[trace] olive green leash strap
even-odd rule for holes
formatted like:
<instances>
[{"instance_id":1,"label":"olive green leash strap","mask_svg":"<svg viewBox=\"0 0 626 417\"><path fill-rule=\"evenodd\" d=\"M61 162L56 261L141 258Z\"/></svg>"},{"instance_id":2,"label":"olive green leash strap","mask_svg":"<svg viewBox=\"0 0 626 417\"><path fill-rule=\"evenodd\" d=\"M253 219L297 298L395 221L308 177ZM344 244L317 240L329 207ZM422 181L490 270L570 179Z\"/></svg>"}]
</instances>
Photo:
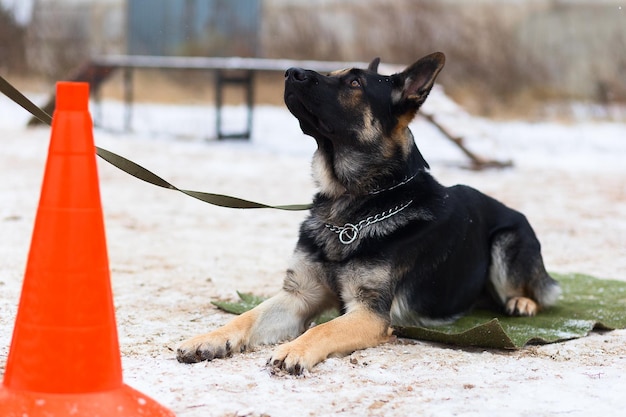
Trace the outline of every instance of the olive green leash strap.
<instances>
[{"instance_id":1,"label":"olive green leash strap","mask_svg":"<svg viewBox=\"0 0 626 417\"><path fill-rule=\"evenodd\" d=\"M17 104L24 108L34 116L46 124L50 126L53 118L33 103L1 76L0 77L0 91L9 98Z\"/></svg>"},{"instance_id":2,"label":"olive green leash strap","mask_svg":"<svg viewBox=\"0 0 626 417\"><path fill-rule=\"evenodd\" d=\"M311 204L271 205L260 203L226 195L181 189L168 182L147 169L121 156L102 148L96 146L96 154L103 159L121 170L141 180L160 187L175 190L194 198L213 205L230 208L248 209L259 208L268 208L291 211L306 210L310 209ZM0 91L13 101L28 111L34 116L46 124L51 125L52 117L33 103L3 78L0 75Z\"/></svg>"}]
</instances>

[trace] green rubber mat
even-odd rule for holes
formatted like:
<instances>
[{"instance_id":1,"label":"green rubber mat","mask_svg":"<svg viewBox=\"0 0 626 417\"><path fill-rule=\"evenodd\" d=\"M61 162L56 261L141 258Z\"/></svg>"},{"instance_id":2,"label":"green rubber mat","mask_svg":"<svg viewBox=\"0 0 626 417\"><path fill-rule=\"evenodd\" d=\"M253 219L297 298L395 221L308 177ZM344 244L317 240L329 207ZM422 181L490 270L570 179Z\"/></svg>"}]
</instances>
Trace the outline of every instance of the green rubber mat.
<instances>
[{"instance_id":1,"label":"green rubber mat","mask_svg":"<svg viewBox=\"0 0 626 417\"><path fill-rule=\"evenodd\" d=\"M536 317L511 317L486 310L476 310L449 325L433 327L395 327L395 333L401 337L464 346L506 349L518 349L527 344L543 344L583 337L593 330L612 330L626 327L626 281L604 280L580 274L571 274L565 275L551 274L560 282L563 293L556 306L542 311ZM240 294L240 302L212 302L219 308L232 313L241 314L262 302L263 298L248 294ZM330 312L315 321L319 323L332 319L338 312Z\"/></svg>"}]
</instances>

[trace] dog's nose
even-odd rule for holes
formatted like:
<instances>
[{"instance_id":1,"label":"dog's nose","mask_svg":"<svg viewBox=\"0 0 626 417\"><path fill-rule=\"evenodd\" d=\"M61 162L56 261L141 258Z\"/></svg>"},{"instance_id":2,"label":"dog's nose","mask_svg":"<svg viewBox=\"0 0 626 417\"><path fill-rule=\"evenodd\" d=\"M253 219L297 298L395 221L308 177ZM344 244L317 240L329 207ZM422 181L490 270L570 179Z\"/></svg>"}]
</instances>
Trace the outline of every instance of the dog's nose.
<instances>
[{"instance_id":1,"label":"dog's nose","mask_svg":"<svg viewBox=\"0 0 626 417\"><path fill-rule=\"evenodd\" d=\"M308 80L307 79L306 71L300 68L290 68L286 71L285 75L285 79L292 80L300 82Z\"/></svg>"}]
</instances>

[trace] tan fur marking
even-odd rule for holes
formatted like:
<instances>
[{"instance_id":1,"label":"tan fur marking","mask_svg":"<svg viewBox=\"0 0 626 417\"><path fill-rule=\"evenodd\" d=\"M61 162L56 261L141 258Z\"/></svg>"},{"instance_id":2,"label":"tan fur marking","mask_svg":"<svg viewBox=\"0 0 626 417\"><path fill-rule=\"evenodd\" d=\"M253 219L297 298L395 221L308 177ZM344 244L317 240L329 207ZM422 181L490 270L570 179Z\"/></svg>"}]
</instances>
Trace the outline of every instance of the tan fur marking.
<instances>
[{"instance_id":1,"label":"tan fur marking","mask_svg":"<svg viewBox=\"0 0 626 417\"><path fill-rule=\"evenodd\" d=\"M334 77L340 77L348 73L352 69L348 68L344 68L346 69L341 69L330 72L328 75Z\"/></svg>"},{"instance_id":2,"label":"tan fur marking","mask_svg":"<svg viewBox=\"0 0 626 417\"><path fill-rule=\"evenodd\" d=\"M338 101L343 108L349 108L351 109L360 108L361 101L362 95L362 90L343 90L337 97Z\"/></svg>"},{"instance_id":3,"label":"tan fur marking","mask_svg":"<svg viewBox=\"0 0 626 417\"><path fill-rule=\"evenodd\" d=\"M507 259L505 253L506 248L511 244L513 238L511 235L503 234L493 243L491 251L492 261L489 271L489 278L493 287L495 294L502 305L506 305L508 311L508 300L514 299L525 294L523 288L516 288L508 278L509 274Z\"/></svg>"},{"instance_id":4,"label":"tan fur marking","mask_svg":"<svg viewBox=\"0 0 626 417\"><path fill-rule=\"evenodd\" d=\"M536 302L531 299L524 297L513 297L507 301L506 305L506 309L507 313L511 315L524 316L533 316L537 314L539 307Z\"/></svg>"},{"instance_id":5,"label":"tan fur marking","mask_svg":"<svg viewBox=\"0 0 626 417\"><path fill-rule=\"evenodd\" d=\"M376 346L387 341L391 334L388 324L380 317L365 308L361 308L345 314L329 322L313 327L293 341L279 346L275 351L269 363L275 366L279 366L291 372L304 369L308 370L331 355L343 355L357 350Z\"/></svg>"},{"instance_id":6,"label":"tan fur marking","mask_svg":"<svg viewBox=\"0 0 626 417\"><path fill-rule=\"evenodd\" d=\"M410 144L411 144L407 130L409 124L413 119L416 113L408 112L399 117L398 123L392 132L391 139L384 142L383 155L387 158L393 157L395 149L400 148L402 151L404 157L407 157L410 151Z\"/></svg>"},{"instance_id":7,"label":"tan fur marking","mask_svg":"<svg viewBox=\"0 0 626 417\"><path fill-rule=\"evenodd\" d=\"M346 190L337 180L334 175L330 166L320 151L316 151L313 157L312 168L314 180L321 193L331 197L340 197Z\"/></svg>"},{"instance_id":8,"label":"tan fur marking","mask_svg":"<svg viewBox=\"0 0 626 417\"><path fill-rule=\"evenodd\" d=\"M250 331L257 320L259 315L259 309L254 309L236 317L227 324L211 332L193 337L183 342L178 348L179 356L186 354L194 353L200 350L209 350L216 352L224 349L228 342L231 351L239 352L246 345L249 337ZM225 355L231 352L224 352Z\"/></svg>"},{"instance_id":9,"label":"tan fur marking","mask_svg":"<svg viewBox=\"0 0 626 417\"><path fill-rule=\"evenodd\" d=\"M351 263L345 268L341 270L341 291L342 299L349 311L360 308L359 304L361 295L361 291L363 287L380 288L384 286L390 279L390 269L389 265L380 266L362 265L358 263Z\"/></svg>"},{"instance_id":10,"label":"tan fur marking","mask_svg":"<svg viewBox=\"0 0 626 417\"><path fill-rule=\"evenodd\" d=\"M381 126L372 113L371 109L369 107L365 107L362 112L363 122L363 128L360 133L359 137L363 142L372 143L377 143L382 135Z\"/></svg>"}]
</instances>

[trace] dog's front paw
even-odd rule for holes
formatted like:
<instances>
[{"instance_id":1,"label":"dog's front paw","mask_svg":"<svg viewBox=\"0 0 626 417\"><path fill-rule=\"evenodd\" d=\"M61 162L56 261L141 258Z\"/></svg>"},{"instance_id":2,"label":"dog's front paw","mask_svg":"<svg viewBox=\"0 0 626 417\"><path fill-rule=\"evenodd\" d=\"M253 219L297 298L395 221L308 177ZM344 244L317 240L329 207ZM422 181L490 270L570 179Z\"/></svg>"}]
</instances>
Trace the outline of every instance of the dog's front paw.
<instances>
[{"instance_id":1,"label":"dog's front paw","mask_svg":"<svg viewBox=\"0 0 626 417\"><path fill-rule=\"evenodd\" d=\"M244 351L246 347L230 340L228 337L222 336L214 332L194 337L183 342L177 349L177 360L182 363L195 363L203 361L210 361L214 359L231 356L234 350Z\"/></svg>"},{"instance_id":2,"label":"dog's front paw","mask_svg":"<svg viewBox=\"0 0 626 417\"><path fill-rule=\"evenodd\" d=\"M317 363L321 362L324 358L317 358L315 354L312 345L308 347L296 340L292 342L283 344L276 349L269 360L267 361L267 365L277 369L283 370L293 375L300 375L305 370L311 370Z\"/></svg>"}]
</instances>

